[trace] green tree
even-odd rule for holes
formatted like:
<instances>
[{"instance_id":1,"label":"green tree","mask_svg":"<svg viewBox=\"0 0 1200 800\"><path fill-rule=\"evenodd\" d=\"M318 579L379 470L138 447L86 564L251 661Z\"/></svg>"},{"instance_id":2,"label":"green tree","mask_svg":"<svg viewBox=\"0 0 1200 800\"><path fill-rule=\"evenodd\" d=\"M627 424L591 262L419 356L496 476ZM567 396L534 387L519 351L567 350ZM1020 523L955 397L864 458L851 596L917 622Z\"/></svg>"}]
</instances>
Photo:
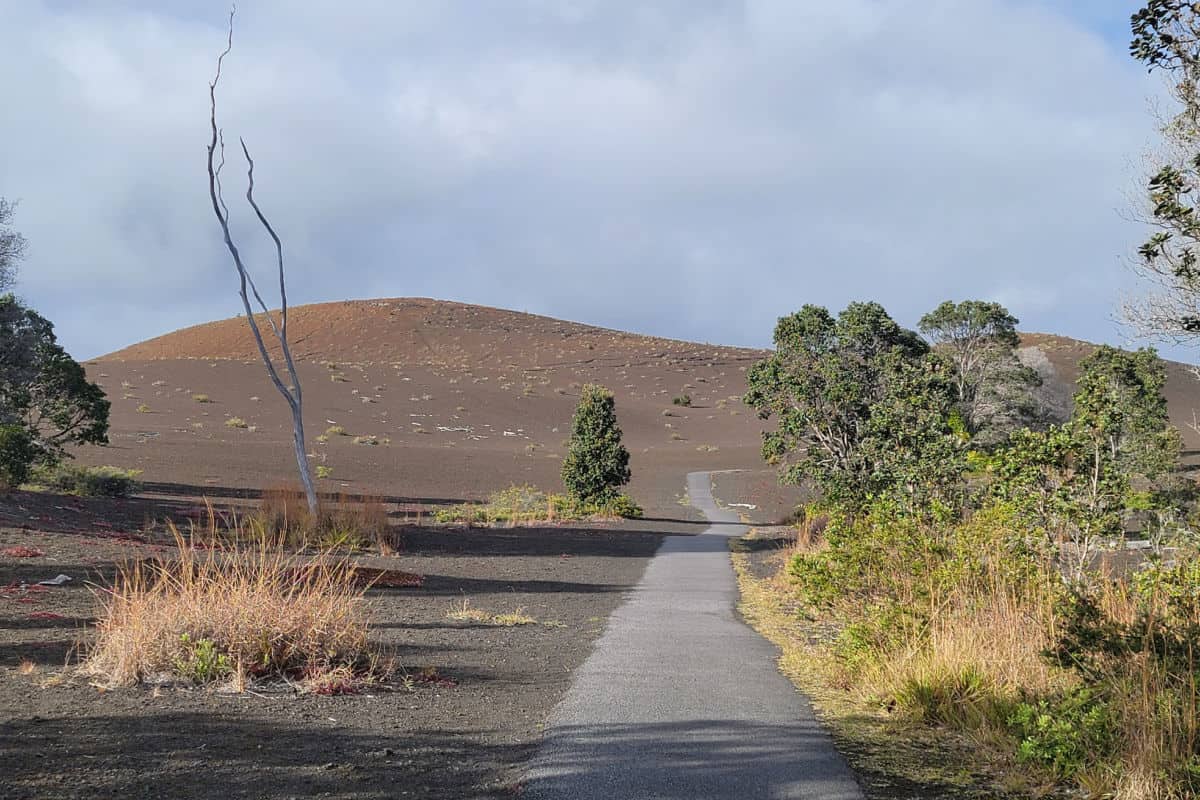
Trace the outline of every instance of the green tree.
<instances>
[{"instance_id":1,"label":"green tree","mask_svg":"<svg viewBox=\"0 0 1200 800\"><path fill-rule=\"evenodd\" d=\"M574 415L568 452L563 464L562 478L569 495L582 502L603 504L614 500L619 494L619 488L629 482L631 475L628 452L622 443L622 433L616 418L614 397L611 391L599 385L588 384L583 387L582 394Z\"/></svg>"},{"instance_id":2,"label":"green tree","mask_svg":"<svg viewBox=\"0 0 1200 800\"><path fill-rule=\"evenodd\" d=\"M0 296L0 425L15 425L25 429L32 441L38 463L54 463L62 458L68 444L107 444L109 404L101 388L88 380L82 367L58 344L50 322L9 295Z\"/></svg>"},{"instance_id":3,"label":"green tree","mask_svg":"<svg viewBox=\"0 0 1200 800\"><path fill-rule=\"evenodd\" d=\"M1036 371L1021 363L1016 353L1020 342L1016 329L1018 320L999 303L971 300L957 303L946 301L920 319L919 329L955 367L955 382L962 419L977 445L988 447L998 443L1013 430L1036 423L1038 415L1032 389L1042 383Z\"/></svg>"},{"instance_id":4,"label":"green tree","mask_svg":"<svg viewBox=\"0 0 1200 800\"><path fill-rule=\"evenodd\" d=\"M896 491L915 502L921 496L941 494L955 482L961 466L961 441L951 429L951 415L956 397L949 363L929 351L929 347L916 333L902 328L876 303L851 303L835 320L826 309L811 305L779 320L774 333L775 352L753 366L748 375L749 389L744 399L765 420L776 419L776 429L763 432L763 455L770 463L781 463L781 480L792 483L811 478L831 502L857 506L880 494Z\"/></svg>"},{"instance_id":5,"label":"green tree","mask_svg":"<svg viewBox=\"0 0 1200 800\"><path fill-rule=\"evenodd\" d=\"M1175 343L1200 344L1200 211L1197 204L1200 193L1200 5L1182 0L1152 0L1132 16L1131 54L1153 70L1161 70L1168 76L1167 85L1176 102L1175 114L1160 122L1162 145L1153 156L1147 187L1146 220L1155 231L1139 249L1132 268L1152 287L1144 296L1129 303L1124 310L1127 321L1145 335Z\"/></svg>"},{"instance_id":6,"label":"green tree","mask_svg":"<svg viewBox=\"0 0 1200 800\"><path fill-rule=\"evenodd\" d=\"M993 490L1002 497L1021 505L1031 516L1033 523L1053 538L1066 537L1079 544L1079 570L1097 536L1118 534L1132 483L1136 477L1152 481L1167 476L1178 461L1179 435L1169 426L1163 387L1165 383L1165 369L1152 348L1129 352L1105 346L1080 362L1081 373L1077 383L1072 418L1064 425L1039 432L1019 430L992 457L991 468L996 480Z\"/></svg>"}]
</instances>

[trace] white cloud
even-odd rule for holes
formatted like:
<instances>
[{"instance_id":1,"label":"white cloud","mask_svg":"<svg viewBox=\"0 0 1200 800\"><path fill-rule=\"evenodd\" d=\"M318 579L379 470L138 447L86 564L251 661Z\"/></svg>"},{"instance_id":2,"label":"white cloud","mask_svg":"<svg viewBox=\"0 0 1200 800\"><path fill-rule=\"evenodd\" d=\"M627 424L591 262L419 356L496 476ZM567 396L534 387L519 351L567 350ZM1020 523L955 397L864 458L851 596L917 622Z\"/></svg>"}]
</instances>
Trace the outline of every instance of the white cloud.
<instances>
[{"instance_id":1,"label":"white cloud","mask_svg":"<svg viewBox=\"0 0 1200 800\"><path fill-rule=\"evenodd\" d=\"M1156 83L1063 2L862 0L817 4L787 0L618 2L529 0L503 4L362 1L328 4L244 1L220 99L226 131L245 135L258 160L259 197L287 240L295 301L417 294L468 300L709 341L765 344L776 316L811 301L839 308L851 299L877 298L908 324L946 297L1005 296L1028 327L1108 338L1120 265L1140 232L1117 215L1133 176L1128 166L1153 133L1144 102ZM205 190L206 85L223 41L224 17L208 3L100 2L73 4L1 0L0 71L20 78L5 85L11 117L0 159L0 195L23 199L16 221L32 243L21 291L53 320L68 346L85 357L174 327L238 311ZM265 255L258 232L241 218L251 255ZM231 155L228 196L240 194L240 165Z\"/></svg>"}]
</instances>

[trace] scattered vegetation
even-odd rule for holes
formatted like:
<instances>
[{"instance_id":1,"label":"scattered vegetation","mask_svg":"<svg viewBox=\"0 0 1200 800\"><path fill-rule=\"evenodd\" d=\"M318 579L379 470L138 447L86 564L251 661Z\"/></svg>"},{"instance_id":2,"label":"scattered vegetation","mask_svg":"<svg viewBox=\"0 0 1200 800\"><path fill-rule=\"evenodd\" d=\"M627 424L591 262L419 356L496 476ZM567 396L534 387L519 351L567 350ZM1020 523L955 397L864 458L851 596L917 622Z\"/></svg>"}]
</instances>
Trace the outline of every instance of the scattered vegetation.
<instances>
[{"instance_id":1,"label":"scattered vegetation","mask_svg":"<svg viewBox=\"0 0 1200 800\"><path fill-rule=\"evenodd\" d=\"M692 405L692 397L688 394L683 394L673 398L672 402L674 406L689 407Z\"/></svg>"},{"instance_id":2,"label":"scattered vegetation","mask_svg":"<svg viewBox=\"0 0 1200 800\"><path fill-rule=\"evenodd\" d=\"M197 403L204 404L208 404L213 402L210 397L206 394L192 394L192 400Z\"/></svg>"},{"instance_id":3,"label":"scattered vegetation","mask_svg":"<svg viewBox=\"0 0 1200 800\"><path fill-rule=\"evenodd\" d=\"M328 428L327 428L324 435L327 437L334 436L348 436L349 434L343 426L339 425L332 425Z\"/></svg>"},{"instance_id":4,"label":"scattered vegetation","mask_svg":"<svg viewBox=\"0 0 1200 800\"><path fill-rule=\"evenodd\" d=\"M224 424L228 427L238 429L246 429L249 427L246 421L239 417L231 417L226 419Z\"/></svg>"},{"instance_id":5,"label":"scattered vegetation","mask_svg":"<svg viewBox=\"0 0 1200 800\"><path fill-rule=\"evenodd\" d=\"M537 620L526 613L523 607L519 607L511 612L497 614L493 614L482 609L471 606L469 600L465 599L446 614L447 618L456 621L507 627L536 624Z\"/></svg>"},{"instance_id":6,"label":"scattered vegetation","mask_svg":"<svg viewBox=\"0 0 1200 800\"><path fill-rule=\"evenodd\" d=\"M478 524L526 524L540 522L567 521L595 518L636 518L642 516L642 509L627 496L620 494L602 503L579 501L565 494L547 494L532 486L515 485L504 490L493 493L485 504L463 504L439 510L435 516L439 523Z\"/></svg>"},{"instance_id":7,"label":"scattered vegetation","mask_svg":"<svg viewBox=\"0 0 1200 800\"><path fill-rule=\"evenodd\" d=\"M137 493L141 487L137 477L141 475L141 470L132 470L109 466L83 466L67 463L49 467L41 467L34 470L29 478L31 487L62 493L82 496L124 498Z\"/></svg>"},{"instance_id":8,"label":"scattered vegetation","mask_svg":"<svg viewBox=\"0 0 1200 800\"><path fill-rule=\"evenodd\" d=\"M232 526L232 532L256 542L269 542L272 546L302 549L312 547L322 550L378 550L388 553L395 543L385 504L378 497L355 497L344 495L324 500L314 515L309 509L305 492L299 487L288 485L275 485L264 490L257 509Z\"/></svg>"},{"instance_id":9,"label":"scattered vegetation","mask_svg":"<svg viewBox=\"0 0 1200 800\"><path fill-rule=\"evenodd\" d=\"M333 468L326 465L317 465L314 471L317 478L322 479L330 478L333 474Z\"/></svg>"},{"instance_id":10,"label":"scattered vegetation","mask_svg":"<svg viewBox=\"0 0 1200 800\"><path fill-rule=\"evenodd\" d=\"M980 744L983 761L1027 792L1054 782L1119 799L1188 797L1200 790L1200 697L1191 642L1200 630L1200 563L1195 536L1182 521L1194 504L1194 487L1178 480L1179 436L1167 423L1163 365L1151 349L1131 353L1103 346L1081 363L1072 416L1063 424L1028 427L1020 409L964 405L958 364L894 323L876 304L853 304L836 319L812 306L778 323L775 352L751 369L747 402L780 426L764 434L764 457L781 464L784 480L813 480L823 498L801 514L805 531L776 590L786 592L823 635L810 660L827 685L847 688L862 710L886 708L914 723L959 731ZM1100 569L1105 551L1124 551L1125 531L1137 512L1157 544L1147 557L1122 556L1123 568ZM971 346L1008 365L1016 343L1003 323ZM952 316L965 308L1009 320L1004 309L962 304L938 310ZM988 393L993 404L1023 403L1022 393Z\"/></svg>"}]
</instances>

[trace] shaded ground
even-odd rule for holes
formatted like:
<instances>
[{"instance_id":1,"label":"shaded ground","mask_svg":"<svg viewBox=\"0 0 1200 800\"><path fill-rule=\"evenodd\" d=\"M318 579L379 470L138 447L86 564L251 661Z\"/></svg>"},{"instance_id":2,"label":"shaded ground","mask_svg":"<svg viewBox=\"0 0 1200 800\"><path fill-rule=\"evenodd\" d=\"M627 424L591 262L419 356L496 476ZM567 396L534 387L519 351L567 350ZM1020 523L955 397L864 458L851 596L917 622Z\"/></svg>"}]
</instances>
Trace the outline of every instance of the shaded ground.
<instances>
[{"instance_id":1,"label":"shaded ground","mask_svg":"<svg viewBox=\"0 0 1200 800\"><path fill-rule=\"evenodd\" d=\"M206 798L252 797L459 798L511 796L518 767L529 755L545 719L628 587L636 582L661 539L649 527L686 532L694 525L662 523L624 526L529 529L404 529L401 555L363 558L367 566L419 573L426 579L421 589L372 589L373 638L394 648L414 687L347 697L231 695L184 689L100 691L62 669L77 643L85 640L95 605L86 581L104 582L118 560L163 550L161 535L141 536L133 522L155 506L151 501L79 501L58 496L19 493L0 500L0 549L23 546L44 555L0 558L0 628L0 770L5 798L141 797ZM496 614L522 608L539 624L508 628L450 621L445 613L463 600ZM77 525L48 525L52 530L22 530L11 523L21 516L76 519ZM62 573L75 579L68 586L22 591L18 586ZM166 507L186 517L193 503L178 497Z\"/></svg>"}]
</instances>

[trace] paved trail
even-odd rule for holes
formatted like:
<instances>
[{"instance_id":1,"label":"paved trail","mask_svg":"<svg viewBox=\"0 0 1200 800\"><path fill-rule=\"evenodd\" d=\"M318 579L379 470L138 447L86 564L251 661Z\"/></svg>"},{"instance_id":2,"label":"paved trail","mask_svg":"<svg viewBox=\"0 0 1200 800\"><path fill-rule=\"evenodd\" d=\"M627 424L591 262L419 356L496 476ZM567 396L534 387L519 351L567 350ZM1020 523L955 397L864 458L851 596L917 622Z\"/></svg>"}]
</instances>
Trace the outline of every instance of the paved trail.
<instances>
[{"instance_id":1,"label":"paved trail","mask_svg":"<svg viewBox=\"0 0 1200 800\"><path fill-rule=\"evenodd\" d=\"M667 537L629 600L615 612L591 656L579 670L571 689L552 715L543 745L533 761L522 797L549 800L862 800L861 790L803 698L776 669L777 650L735 616L737 589L726 540L745 532L735 513L717 508L712 499L708 472L688 475L690 501L713 523L701 535Z\"/></svg>"}]
</instances>

